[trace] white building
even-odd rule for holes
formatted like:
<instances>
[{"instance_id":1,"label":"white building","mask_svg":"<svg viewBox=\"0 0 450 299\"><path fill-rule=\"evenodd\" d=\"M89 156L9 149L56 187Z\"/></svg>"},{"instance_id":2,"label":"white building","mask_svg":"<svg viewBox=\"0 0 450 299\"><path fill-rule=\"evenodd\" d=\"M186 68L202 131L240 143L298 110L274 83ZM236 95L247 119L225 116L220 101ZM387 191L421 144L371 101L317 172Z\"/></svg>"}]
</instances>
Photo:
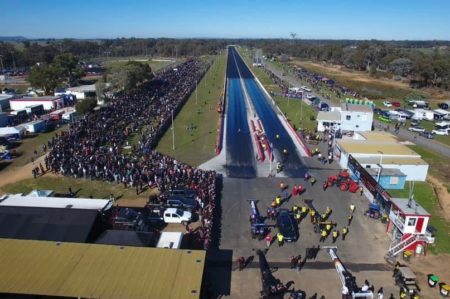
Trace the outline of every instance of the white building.
<instances>
[{"instance_id":1,"label":"white building","mask_svg":"<svg viewBox=\"0 0 450 299\"><path fill-rule=\"evenodd\" d=\"M52 110L62 108L64 105L64 101L62 97L43 96L45 97L27 97L12 99L10 101L10 106L12 110L24 110L28 107L34 106L42 104L45 110Z\"/></svg>"},{"instance_id":2,"label":"white building","mask_svg":"<svg viewBox=\"0 0 450 299\"><path fill-rule=\"evenodd\" d=\"M373 122L373 109L371 105L365 104L353 104L346 102L337 107L330 107L330 111L319 111L317 118L318 126L318 131L323 132L326 127L335 126L343 131L349 131L362 132L371 131Z\"/></svg>"},{"instance_id":3,"label":"white building","mask_svg":"<svg viewBox=\"0 0 450 299\"><path fill-rule=\"evenodd\" d=\"M96 91L95 84L91 84L93 85L83 85L75 87L71 87L66 89L66 94L70 94L75 96L77 100L82 100L87 98L88 97L96 97Z\"/></svg>"},{"instance_id":4,"label":"white building","mask_svg":"<svg viewBox=\"0 0 450 299\"><path fill-rule=\"evenodd\" d=\"M348 158L351 154L364 168L382 168L397 169L406 175L406 181L425 181L429 166L421 157L421 156L406 146L398 142L397 138L393 135L385 132L366 132L362 133L357 133L351 138L346 138L336 141L335 156L342 168L348 169Z\"/></svg>"}]
</instances>

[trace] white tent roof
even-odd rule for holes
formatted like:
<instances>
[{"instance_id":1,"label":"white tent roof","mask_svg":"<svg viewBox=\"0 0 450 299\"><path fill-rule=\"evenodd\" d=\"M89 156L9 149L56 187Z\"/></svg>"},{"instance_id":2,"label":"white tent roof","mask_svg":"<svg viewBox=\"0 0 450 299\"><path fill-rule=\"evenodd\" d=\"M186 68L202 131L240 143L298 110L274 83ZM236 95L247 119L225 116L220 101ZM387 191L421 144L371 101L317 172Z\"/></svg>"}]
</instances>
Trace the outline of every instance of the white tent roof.
<instances>
[{"instance_id":1,"label":"white tent roof","mask_svg":"<svg viewBox=\"0 0 450 299\"><path fill-rule=\"evenodd\" d=\"M5 136L9 135L20 134L25 130L24 128L8 127L1 127L0 130L0 136Z\"/></svg>"},{"instance_id":2,"label":"white tent roof","mask_svg":"<svg viewBox=\"0 0 450 299\"><path fill-rule=\"evenodd\" d=\"M112 200L95 199L73 198L45 197L37 197L17 195L7 195L0 198L0 206L8 206L31 207L60 208L76 209L80 209L97 210L102 211L107 210L112 207Z\"/></svg>"}]
</instances>

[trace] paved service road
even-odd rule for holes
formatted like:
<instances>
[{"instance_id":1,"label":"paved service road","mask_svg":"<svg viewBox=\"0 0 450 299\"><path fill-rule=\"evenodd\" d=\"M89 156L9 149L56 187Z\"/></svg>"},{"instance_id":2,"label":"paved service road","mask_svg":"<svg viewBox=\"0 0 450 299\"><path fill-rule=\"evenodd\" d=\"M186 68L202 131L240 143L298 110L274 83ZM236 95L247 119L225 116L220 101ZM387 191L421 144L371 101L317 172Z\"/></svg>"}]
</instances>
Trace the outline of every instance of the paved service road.
<instances>
[{"instance_id":1,"label":"paved service road","mask_svg":"<svg viewBox=\"0 0 450 299\"><path fill-rule=\"evenodd\" d=\"M305 168L300 158L300 156L290 134L286 130L265 93L264 92L256 81L253 75L245 63L234 48L232 48L240 73L243 79L250 98L257 113L263 124L267 138L273 145L276 161L283 160L283 170L286 175L290 177L304 177ZM288 153L287 155L282 153L286 149ZM276 137L277 133L279 136L278 140Z\"/></svg>"},{"instance_id":2,"label":"paved service road","mask_svg":"<svg viewBox=\"0 0 450 299\"><path fill-rule=\"evenodd\" d=\"M412 142L425 148L426 149L447 157L450 157L450 147L434 140L427 139L405 129L401 128L401 129L398 135L399 139ZM283 77L283 71L278 68L269 62L266 62L265 67L269 70L273 72L276 76L288 82L294 86L299 86L304 85L300 80L289 73L286 73ZM375 123L376 126L381 124L384 128L387 125L376 120L376 115L374 115ZM331 102L324 98L319 95L312 93L316 96L329 103ZM392 127L391 129L391 133L394 133Z\"/></svg>"},{"instance_id":3,"label":"paved service road","mask_svg":"<svg viewBox=\"0 0 450 299\"><path fill-rule=\"evenodd\" d=\"M247 113L244 96L237 67L234 57L234 54L230 47L228 55L227 68L227 113L226 134L227 156L226 161L227 175L230 177L245 177L250 178L256 176L255 162L255 158L252 145L251 136L248 124Z\"/></svg>"}]
</instances>

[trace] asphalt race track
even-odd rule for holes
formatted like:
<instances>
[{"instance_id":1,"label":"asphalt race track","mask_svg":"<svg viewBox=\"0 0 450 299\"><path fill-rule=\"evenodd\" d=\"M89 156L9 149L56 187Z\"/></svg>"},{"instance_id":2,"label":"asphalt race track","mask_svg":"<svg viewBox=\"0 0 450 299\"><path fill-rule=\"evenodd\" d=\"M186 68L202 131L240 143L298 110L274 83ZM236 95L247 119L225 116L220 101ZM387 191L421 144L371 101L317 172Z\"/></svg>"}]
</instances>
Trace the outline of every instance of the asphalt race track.
<instances>
[{"instance_id":1,"label":"asphalt race track","mask_svg":"<svg viewBox=\"0 0 450 299\"><path fill-rule=\"evenodd\" d=\"M227 173L228 177L252 178L256 177L255 160L250 132L249 128L244 96L237 67L236 66L234 49L229 48L227 66L227 97L228 95L227 110L226 137L227 153L226 163Z\"/></svg>"},{"instance_id":2,"label":"asphalt race track","mask_svg":"<svg viewBox=\"0 0 450 299\"><path fill-rule=\"evenodd\" d=\"M257 113L263 124L269 142L272 143L276 160L283 159L283 171L290 177L303 177L306 170L296 149L296 146L275 112L272 107L267 96L256 81L254 77L238 53L234 48L229 51L233 53L239 68L240 74L244 80L246 88ZM288 150L288 155L282 154L284 149ZM278 134L281 137L277 140L276 135Z\"/></svg>"}]
</instances>

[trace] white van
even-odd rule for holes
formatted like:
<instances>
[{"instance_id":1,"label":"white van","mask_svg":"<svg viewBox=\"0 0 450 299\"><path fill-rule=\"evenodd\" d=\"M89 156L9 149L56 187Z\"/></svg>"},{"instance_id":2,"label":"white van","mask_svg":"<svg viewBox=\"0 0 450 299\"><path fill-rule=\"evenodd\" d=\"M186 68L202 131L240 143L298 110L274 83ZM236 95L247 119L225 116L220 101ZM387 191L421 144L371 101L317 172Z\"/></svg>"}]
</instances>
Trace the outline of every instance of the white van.
<instances>
[{"instance_id":1,"label":"white van","mask_svg":"<svg viewBox=\"0 0 450 299\"><path fill-rule=\"evenodd\" d=\"M182 240L183 238L183 233L181 232L162 232L157 244L156 248L180 249Z\"/></svg>"}]
</instances>

